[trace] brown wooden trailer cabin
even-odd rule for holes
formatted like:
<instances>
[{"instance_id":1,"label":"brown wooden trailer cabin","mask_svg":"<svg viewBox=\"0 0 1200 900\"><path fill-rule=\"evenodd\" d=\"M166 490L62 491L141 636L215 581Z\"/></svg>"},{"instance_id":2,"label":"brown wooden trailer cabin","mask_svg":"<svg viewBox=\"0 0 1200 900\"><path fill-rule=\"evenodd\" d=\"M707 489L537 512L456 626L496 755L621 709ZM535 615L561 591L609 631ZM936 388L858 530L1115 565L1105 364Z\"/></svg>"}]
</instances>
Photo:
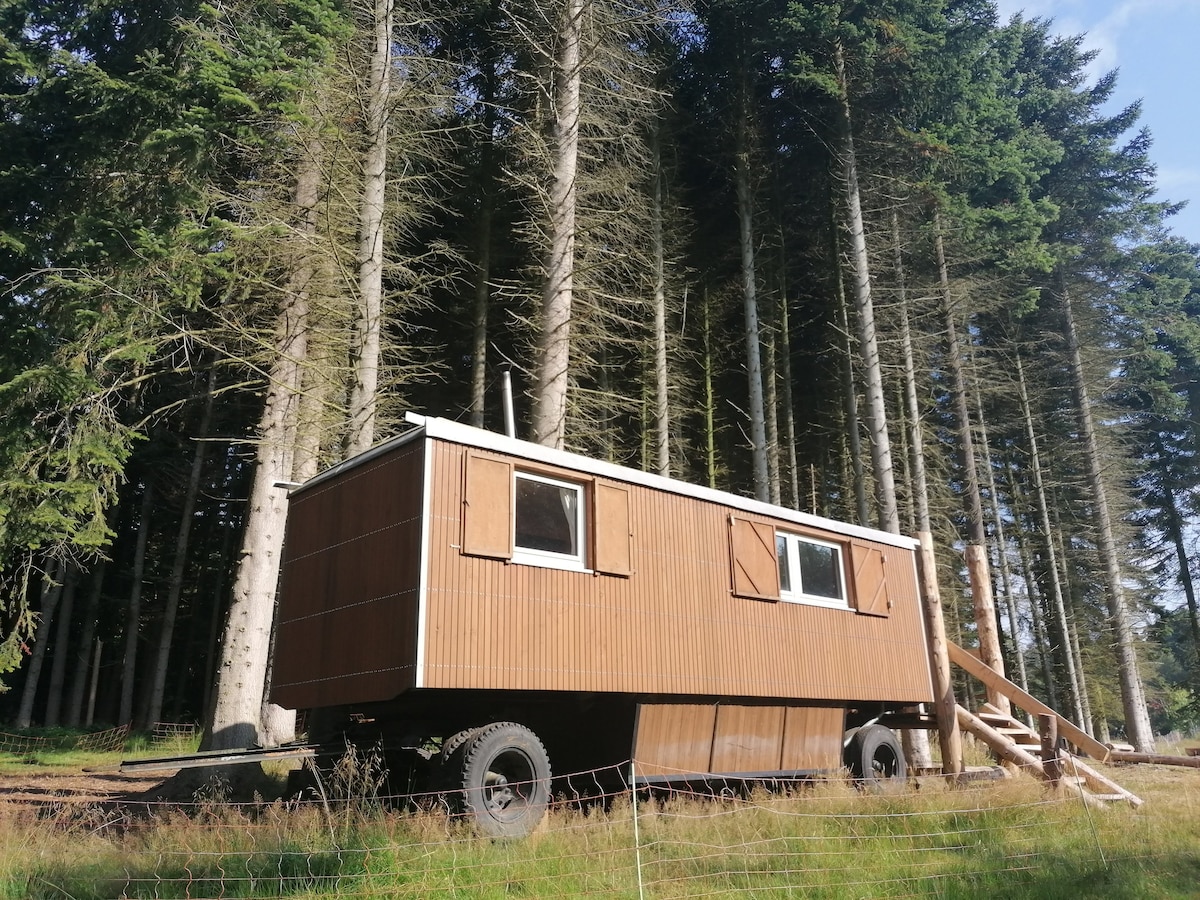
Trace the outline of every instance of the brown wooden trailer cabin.
<instances>
[{"instance_id":1,"label":"brown wooden trailer cabin","mask_svg":"<svg viewBox=\"0 0 1200 900\"><path fill-rule=\"evenodd\" d=\"M387 744L419 750L441 774L441 785L465 791L466 805L489 834L524 833L539 819L547 796L550 761L558 773L593 771L632 761L639 783L696 779L698 774L755 779L834 771L846 763L861 776L903 774L903 760L893 734L873 721L885 711L931 701L932 693L912 541L567 453L436 418L409 416L413 429L296 487L290 494L271 699L287 708L308 709L316 738L330 740L352 723L376 729Z\"/></svg>"}]
</instances>

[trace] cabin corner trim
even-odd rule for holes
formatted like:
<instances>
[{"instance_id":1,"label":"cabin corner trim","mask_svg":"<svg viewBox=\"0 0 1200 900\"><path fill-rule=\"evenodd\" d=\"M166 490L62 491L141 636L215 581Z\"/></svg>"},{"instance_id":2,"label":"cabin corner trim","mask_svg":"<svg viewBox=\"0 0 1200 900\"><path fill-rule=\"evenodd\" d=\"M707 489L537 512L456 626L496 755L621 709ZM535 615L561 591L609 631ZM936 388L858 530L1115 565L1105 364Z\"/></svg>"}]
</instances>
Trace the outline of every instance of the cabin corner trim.
<instances>
[{"instance_id":1,"label":"cabin corner trim","mask_svg":"<svg viewBox=\"0 0 1200 900\"><path fill-rule=\"evenodd\" d=\"M417 593L417 628L415 656L414 687L419 688L425 687L425 674L429 573L431 546L433 441L427 437L423 442L423 470L422 501L420 531L420 557Z\"/></svg>"}]
</instances>

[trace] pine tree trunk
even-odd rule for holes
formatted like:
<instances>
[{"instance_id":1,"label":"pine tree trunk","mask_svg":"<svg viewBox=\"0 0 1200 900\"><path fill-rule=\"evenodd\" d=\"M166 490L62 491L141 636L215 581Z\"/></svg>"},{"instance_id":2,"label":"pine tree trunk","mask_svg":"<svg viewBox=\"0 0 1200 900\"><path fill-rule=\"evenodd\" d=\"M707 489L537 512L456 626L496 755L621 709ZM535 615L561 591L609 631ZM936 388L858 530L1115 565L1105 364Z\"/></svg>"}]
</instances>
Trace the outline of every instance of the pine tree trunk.
<instances>
[{"instance_id":1,"label":"pine tree trunk","mask_svg":"<svg viewBox=\"0 0 1200 900\"><path fill-rule=\"evenodd\" d=\"M57 625L44 721L45 726L54 727L60 724L66 675L66 665L71 649L70 634L74 616L74 602L78 579L78 570L73 566L68 567L57 614Z\"/></svg>"},{"instance_id":2,"label":"pine tree trunk","mask_svg":"<svg viewBox=\"0 0 1200 900\"><path fill-rule=\"evenodd\" d=\"M479 429L485 426L487 364L488 320L491 301L490 281L491 271L492 212L490 199L485 196L479 214L474 302L472 309L472 361L470 415L470 424Z\"/></svg>"},{"instance_id":3,"label":"pine tree trunk","mask_svg":"<svg viewBox=\"0 0 1200 900\"><path fill-rule=\"evenodd\" d=\"M141 600L144 577L146 552L153 498L153 482L147 479L143 492L132 574L132 586L127 613L122 674L122 685L118 718L118 724L132 724L138 648L140 632Z\"/></svg>"},{"instance_id":4,"label":"pine tree trunk","mask_svg":"<svg viewBox=\"0 0 1200 900\"><path fill-rule=\"evenodd\" d=\"M148 728L161 719L170 655L183 585L193 518L200 487L212 414L216 374L216 367L210 367L201 418L196 431L196 443L183 502L166 602L164 606L152 676L152 684L143 725Z\"/></svg>"},{"instance_id":5,"label":"pine tree trunk","mask_svg":"<svg viewBox=\"0 0 1200 900\"><path fill-rule=\"evenodd\" d=\"M1078 422L1088 470L1100 556L1106 580L1109 620L1114 635L1127 735L1138 751L1148 753L1153 751L1154 738L1144 697L1133 633L1124 592L1124 585L1103 475L1103 471L1069 293L1065 285L1060 282L1060 299Z\"/></svg>"},{"instance_id":6,"label":"pine tree trunk","mask_svg":"<svg viewBox=\"0 0 1200 900\"><path fill-rule=\"evenodd\" d=\"M651 148L653 161L652 226L653 259L654 355L654 471L663 476L671 475L670 414L669 379L666 322L666 281L663 195L663 178L660 139L661 125L656 122L652 131Z\"/></svg>"},{"instance_id":7,"label":"pine tree trunk","mask_svg":"<svg viewBox=\"0 0 1200 900\"><path fill-rule=\"evenodd\" d=\"M764 370L766 431L768 458L769 499L772 504L779 505L781 501L781 487L779 449L777 354L775 333L773 323L769 323L767 330L765 345L766 357Z\"/></svg>"},{"instance_id":8,"label":"pine tree trunk","mask_svg":"<svg viewBox=\"0 0 1200 900\"><path fill-rule=\"evenodd\" d=\"M704 420L705 450L705 467L706 483L709 488L716 488L716 473L715 402L713 379L714 361L711 340L711 313L709 296L706 290L701 304L703 323Z\"/></svg>"},{"instance_id":9,"label":"pine tree trunk","mask_svg":"<svg viewBox=\"0 0 1200 900\"><path fill-rule=\"evenodd\" d=\"M841 381L844 415L843 431L848 450L843 456L849 467L849 477L854 497L858 524L866 526L871 522L866 489L866 476L863 460L858 408L857 386L854 378L853 351L848 308L840 262L837 269L837 292L842 338ZM835 237L835 259L838 259L837 242Z\"/></svg>"},{"instance_id":10,"label":"pine tree trunk","mask_svg":"<svg viewBox=\"0 0 1200 900\"><path fill-rule=\"evenodd\" d=\"M763 372L761 356L761 340L756 285L753 193L751 183L751 159L746 88L743 84L737 129L737 149L734 174L735 180L741 270L748 395L748 409L754 490L757 499L766 503L770 498L770 486Z\"/></svg>"},{"instance_id":11,"label":"pine tree trunk","mask_svg":"<svg viewBox=\"0 0 1200 900\"><path fill-rule=\"evenodd\" d=\"M913 485L912 490L917 532L931 532L928 488L925 462L922 417L916 379L916 370L898 214L892 213L893 263L897 283L903 362L904 398L908 421L910 461Z\"/></svg>"},{"instance_id":12,"label":"pine tree trunk","mask_svg":"<svg viewBox=\"0 0 1200 900\"><path fill-rule=\"evenodd\" d=\"M548 228L549 240L536 355L531 431L533 442L561 449L564 442L568 394L575 259L577 183L582 74L582 20L586 0L566 0L558 26L559 49L554 71L553 169Z\"/></svg>"},{"instance_id":13,"label":"pine tree trunk","mask_svg":"<svg viewBox=\"0 0 1200 900\"><path fill-rule=\"evenodd\" d=\"M797 440L791 362L791 348L786 255L783 242L782 228L780 234L780 269L778 322L779 350L782 366L784 430L787 447L789 498L791 508L799 510L801 506L801 499L797 453Z\"/></svg>"},{"instance_id":14,"label":"pine tree trunk","mask_svg":"<svg viewBox=\"0 0 1200 900\"><path fill-rule=\"evenodd\" d=\"M1054 676L1051 658L1051 644L1043 616L1039 608L1045 597L1044 591L1040 592L1035 580L1033 555L1026 539L1025 529L1021 524L1022 513L1018 510L1025 508L1026 504L1010 459L1006 458L1006 470L1014 505L1017 509L1018 525L1015 530L1020 567L1025 585L1035 637L1034 650L1039 661L1045 686L1048 704L1055 710L1065 709L1060 704L1057 682Z\"/></svg>"},{"instance_id":15,"label":"pine tree trunk","mask_svg":"<svg viewBox=\"0 0 1200 900\"><path fill-rule=\"evenodd\" d=\"M859 347L863 366L867 425L878 509L878 525L881 530L899 534L900 526L881 366L877 340L868 253L866 243L843 50L839 41L835 46L835 63L839 87L838 122L838 153L845 204L846 228L850 238L850 256L853 275L852 285L858 325Z\"/></svg>"},{"instance_id":16,"label":"pine tree trunk","mask_svg":"<svg viewBox=\"0 0 1200 900\"><path fill-rule=\"evenodd\" d=\"M995 475L991 460L991 452L981 397L977 389L976 395L983 466L989 490L990 510L993 522L998 567L1000 572L1001 592L1005 603L1011 646L1010 658L1016 665L1017 683L1025 692L1029 690L1028 674L1024 656L1020 648L1019 637L1020 633L1016 599L1014 595L1012 574L1007 553L1007 542Z\"/></svg>"},{"instance_id":17,"label":"pine tree trunk","mask_svg":"<svg viewBox=\"0 0 1200 900\"><path fill-rule=\"evenodd\" d=\"M81 634L76 645L77 649L73 659L72 678L63 723L68 727L78 727L84 719L84 703L89 671L89 663L93 649L100 601L108 561L101 560L92 571L92 583L81 619Z\"/></svg>"},{"instance_id":18,"label":"pine tree trunk","mask_svg":"<svg viewBox=\"0 0 1200 900\"><path fill-rule=\"evenodd\" d=\"M308 259L301 259L281 294L276 319L273 353L265 401L258 427L258 442L240 555L216 675L215 697L203 749L220 750L265 743L264 715L271 717L272 738L279 730L272 711L267 708L267 678L276 607L276 596L287 511L287 495L277 482L292 482L301 428L298 421L308 346L310 290L313 270ZM298 177L294 200L302 222L308 225L319 197L319 155L309 153Z\"/></svg>"},{"instance_id":19,"label":"pine tree trunk","mask_svg":"<svg viewBox=\"0 0 1200 900\"><path fill-rule=\"evenodd\" d=\"M470 422L474 427L483 428L485 424L487 369L488 322L491 303L493 221L496 185L496 153L494 138L498 117L496 100L498 73L498 47L490 42L484 49L481 65L481 101L483 112L483 130L479 169L481 179L475 274L476 279L472 315L472 358ZM492 9L498 9L498 0L493 0Z\"/></svg>"},{"instance_id":20,"label":"pine tree trunk","mask_svg":"<svg viewBox=\"0 0 1200 900\"><path fill-rule=\"evenodd\" d=\"M40 615L27 665L25 682L17 715L14 724L17 729L27 729L32 725L33 712L46 653L53 627L54 617L62 594L65 566L56 562L41 580L41 596Z\"/></svg>"},{"instance_id":21,"label":"pine tree trunk","mask_svg":"<svg viewBox=\"0 0 1200 900\"><path fill-rule=\"evenodd\" d=\"M944 250L940 212L934 211L935 249L943 306L947 348L947 362L951 375L951 389L956 420L968 527L968 566L981 659L1001 676L1005 673L986 551L986 538L966 383ZM1010 703L1007 697L989 687L988 701L1006 714L1010 709Z\"/></svg>"},{"instance_id":22,"label":"pine tree trunk","mask_svg":"<svg viewBox=\"0 0 1200 900\"><path fill-rule=\"evenodd\" d=\"M393 11L393 0L374 0L371 7L373 43L369 66L370 78L367 101L367 147L363 160L363 179L359 210L358 289L358 313L352 330L350 351L353 371L349 400L349 420L345 451L346 456L353 456L370 448L374 441L379 375L381 336L384 223L387 184L388 120L391 107Z\"/></svg>"},{"instance_id":23,"label":"pine tree trunk","mask_svg":"<svg viewBox=\"0 0 1200 900\"><path fill-rule=\"evenodd\" d=\"M1157 432L1154 436L1156 456L1161 481L1165 519L1164 530L1175 551L1179 575L1179 583L1184 592L1193 644L1196 654L1200 657L1200 617L1195 588L1190 569L1191 564L1184 539L1184 522L1177 502L1161 437Z\"/></svg>"},{"instance_id":24,"label":"pine tree trunk","mask_svg":"<svg viewBox=\"0 0 1200 900\"><path fill-rule=\"evenodd\" d=\"M1046 568L1051 581L1051 602L1061 643L1060 651L1066 670L1075 720L1083 728L1088 727L1083 712L1079 676L1069 642L1069 634L1063 585L1058 564L1058 554L1054 542L1047 495L1041 465L1041 457L1032 415L1022 357L1019 351L1014 354L1015 367L1018 378L1018 395L1029 453L1029 463L1033 478L1033 488L1040 526L1046 549Z\"/></svg>"}]
</instances>

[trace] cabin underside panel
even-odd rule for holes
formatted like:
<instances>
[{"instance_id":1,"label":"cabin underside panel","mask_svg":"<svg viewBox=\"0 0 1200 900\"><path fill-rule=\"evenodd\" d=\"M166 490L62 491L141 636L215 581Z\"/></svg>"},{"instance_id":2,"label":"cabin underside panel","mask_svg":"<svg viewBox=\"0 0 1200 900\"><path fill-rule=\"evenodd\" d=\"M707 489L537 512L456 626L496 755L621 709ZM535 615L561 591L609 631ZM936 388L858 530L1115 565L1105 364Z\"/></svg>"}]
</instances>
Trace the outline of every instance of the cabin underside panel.
<instances>
[{"instance_id":1,"label":"cabin underside panel","mask_svg":"<svg viewBox=\"0 0 1200 900\"><path fill-rule=\"evenodd\" d=\"M636 778L654 780L684 779L696 774L748 775L778 773L804 773L835 770L840 767L845 713L840 707L695 702L691 703L642 703L638 705L633 752Z\"/></svg>"}]
</instances>

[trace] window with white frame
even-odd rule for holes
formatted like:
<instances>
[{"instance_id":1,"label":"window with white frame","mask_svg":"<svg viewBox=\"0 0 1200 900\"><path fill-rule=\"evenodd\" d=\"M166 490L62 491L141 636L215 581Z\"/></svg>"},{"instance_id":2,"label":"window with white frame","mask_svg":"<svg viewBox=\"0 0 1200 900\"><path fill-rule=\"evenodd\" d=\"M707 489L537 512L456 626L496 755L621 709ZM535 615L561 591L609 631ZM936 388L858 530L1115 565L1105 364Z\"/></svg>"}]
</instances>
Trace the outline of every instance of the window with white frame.
<instances>
[{"instance_id":1,"label":"window with white frame","mask_svg":"<svg viewBox=\"0 0 1200 900\"><path fill-rule=\"evenodd\" d=\"M778 559L781 600L849 609L843 571L842 551L839 545L783 532L776 532L776 550Z\"/></svg>"},{"instance_id":2,"label":"window with white frame","mask_svg":"<svg viewBox=\"0 0 1200 900\"><path fill-rule=\"evenodd\" d=\"M512 561L558 568L585 569L585 539L584 490L582 485L525 472L514 472L514 524Z\"/></svg>"}]
</instances>

